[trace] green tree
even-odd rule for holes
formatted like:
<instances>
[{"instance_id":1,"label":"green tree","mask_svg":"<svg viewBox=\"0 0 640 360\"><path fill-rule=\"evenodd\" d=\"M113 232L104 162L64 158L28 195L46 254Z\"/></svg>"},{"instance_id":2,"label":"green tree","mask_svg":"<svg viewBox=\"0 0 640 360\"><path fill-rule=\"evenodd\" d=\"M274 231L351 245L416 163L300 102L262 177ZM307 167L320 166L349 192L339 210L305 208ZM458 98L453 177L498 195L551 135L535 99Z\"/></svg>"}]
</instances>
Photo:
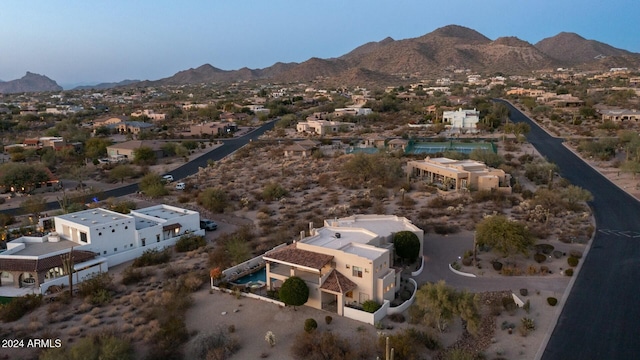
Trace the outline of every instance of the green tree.
<instances>
[{"instance_id":1,"label":"green tree","mask_svg":"<svg viewBox=\"0 0 640 360\"><path fill-rule=\"evenodd\" d=\"M176 155L176 152L178 144L173 142L165 142L161 147L161 148L163 152L166 156L172 156Z\"/></svg>"},{"instance_id":2,"label":"green tree","mask_svg":"<svg viewBox=\"0 0 640 360\"><path fill-rule=\"evenodd\" d=\"M640 173L640 162L634 161L627 161L623 162L620 168L622 172L629 173L633 174L632 175L635 180L637 174Z\"/></svg>"},{"instance_id":3,"label":"green tree","mask_svg":"<svg viewBox=\"0 0 640 360\"><path fill-rule=\"evenodd\" d=\"M482 162L491 167L496 168L504 163L504 159L501 155L497 154L492 151L483 149L474 149L469 155L470 159Z\"/></svg>"},{"instance_id":4,"label":"green tree","mask_svg":"<svg viewBox=\"0 0 640 360\"><path fill-rule=\"evenodd\" d=\"M135 171L133 167L129 165L125 164L120 164L110 170L109 175L110 179L115 181L119 181L123 183L125 178L129 178L134 176L135 175Z\"/></svg>"},{"instance_id":5,"label":"green tree","mask_svg":"<svg viewBox=\"0 0 640 360\"><path fill-rule=\"evenodd\" d=\"M142 146L134 150L133 154L134 158L133 162L138 165L154 165L157 160L156 155L153 149L146 146Z\"/></svg>"},{"instance_id":6,"label":"green tree","mask_svg":"<svg viewBox=\"0 0 640 360\"><path fill-rule=\"evenodd\" d=\"M420 249L420 241L417 235L410 231L400 231L394 235L393 240L395 251L398 256L403 259L407 259L411 264L418 258Z\"/></svg>"},{"instance_id":7,"label":"green tree","mask_svg":"<svg viewBox=\"0 0 640 360\"><path fill-rule=\"evenodd\" d=\"M11 163L4 163L0 168L0 184L8 188L13 187L15 191L30 192L35 188L37 184L41 184L49 180L49 172L47 168L39 164Z\"/></svg>"},{"instance_id":8,"label":"green tree","mask_svg":"<svg viewBox=\"0 0 640 360\"><path fill-rule=\"evenodd\" d=\"M566 203L567 208L573 211L577 211L581 209L581 203L586 202L593 200L592 194L587 190L577 186L573 185L569 185L561 190L562 194L562 197Z\"/></svg>"},{"instance_id":9,"label":"green tree","mask_svg":"<svg viewBox=\"0 0 640 360\"><path fill-rule=\"evenodd\" d=\"M146 195L155 198L163 196L169 193L165 187L161 177L155 173L147 173L141 180L139 184L139 189Z\"/></svg>"},{"instance_id":10,"label":"green tree","mask_svg":"<svg viewBox=\"0 0 640 360\"><path fill-rule=\"evenodd\" d=\"M424 313L423 321L429 325L435 327L442 332L446 329L449 323L453 320L454 316L458 316L466 322L467 329L471 335L477 335L481 319L479 309L479 297L466 291L458 291L448 285L442 280L437 283L428 283L419 288L416 294L414 306L418 308L423 315Z\"/></svg>"},{"instance_id":11,"label":"green tree","mask_svg":"<svg viewBox=\"0 0 640 360\"><path fill-rule=\"evenodd\" d=\"M44 197L40 196L29 196L21 203L21 207L26 214L32 214L33 218L32 222L36 222L40 215L46 208L46 201Z\"/></svg>"},{"instance_id":12,"label":"green tree","mask_svg":"<svg viewBox=\"0 0 640 360\"><path fill-rule=\"evenodd\" d=\"M535 242L534 238L524 223L510 220L504 216L500 215L487 217L478 223L476 227L476 237L477 245L482 246L488 246L495 250L504 256L508 256L517 253L527 254L529 249Z\"/></svg>"},{"instance_id":13,"label":"green tree","mask_svg":"<svg viewBox=\"0 0 640 360\"><path fill-rule=\"evenodd\" d=\"M279 291L279 297L286 305L295 307L304 305L308 300L309 295L309 291L308 287L305 282L300 277L293 276L286 279Z\"/></svg>"},{"instance_id":14,"label":"green tree","mask_svg":"<svg viewBox=\"0 0 640 360\"><path fill-rule=\"evenodd\" d=\"M220 188L208 188L201 192L198 197L198 203L203 206L207 209L213 212L218 213L223 213L226 207L229 205L226 191Z\"/></svg>"},{"instance_id":15,"label":"green tree","mask_svg":"<svg viewBox=\"0 0 640 360\"><path fill-rule=\"evenodd\" d=\"M104 138L96 137L92 137L85 142L84 147L84 152L85 158L91 159L95 159L103 157L107 155L107 147L112 144L111 140Z\"/></svg>"}]
</instances>

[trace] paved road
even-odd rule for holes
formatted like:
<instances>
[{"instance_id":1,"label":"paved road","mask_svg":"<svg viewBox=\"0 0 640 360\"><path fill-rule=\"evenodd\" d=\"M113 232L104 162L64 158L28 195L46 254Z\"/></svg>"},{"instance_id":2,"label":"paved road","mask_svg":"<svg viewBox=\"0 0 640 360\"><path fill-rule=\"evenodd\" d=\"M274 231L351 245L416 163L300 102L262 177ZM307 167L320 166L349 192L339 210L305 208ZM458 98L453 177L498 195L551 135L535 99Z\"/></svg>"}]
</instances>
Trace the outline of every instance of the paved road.
<instances>
[{"instance_id":1,"label":"paved road","mask_svg":"<svg viewBox=\"0 0 640 360\"><path fill-rule=\"evenodd\" d=\"M272 121L241 137L232 139L223 139L224 145L209 152L171 171L175 182L190 175L197 173L199 167L206 167L209 160L218 161L234 152L251 141L255 140L265 132L273 128L275 122ZM136 183L110 190L104 191L104 199L98 199L103 200L112 197L118 197L132 194L138 191L138 184ZM54 210L59 208L59 203L55 201L46 203L46 210ZM18 209L2 209L0 213L8 213L15 214Z\"/></svg>"},{"instance_id":2,"label":"paved road","mask_svg":"<svg viewBox=\"0 0 640 360\"><path fill-rule=\"evenodd\" d=\"M561 139L553 138L522 113L504 101L511 111L510 119L514 122L528 122L532 129L527 138L542 155L559 166L561 175L572 183L588 190L593 194L594 200L590 203L596 220L597 231L589 252L584 262L542 357L546 360L565 359L636 359L640 353L640 307L636 300L636 292L640 286L640 203L608 180L563 146Z\"/></svg>"}]
</instances>

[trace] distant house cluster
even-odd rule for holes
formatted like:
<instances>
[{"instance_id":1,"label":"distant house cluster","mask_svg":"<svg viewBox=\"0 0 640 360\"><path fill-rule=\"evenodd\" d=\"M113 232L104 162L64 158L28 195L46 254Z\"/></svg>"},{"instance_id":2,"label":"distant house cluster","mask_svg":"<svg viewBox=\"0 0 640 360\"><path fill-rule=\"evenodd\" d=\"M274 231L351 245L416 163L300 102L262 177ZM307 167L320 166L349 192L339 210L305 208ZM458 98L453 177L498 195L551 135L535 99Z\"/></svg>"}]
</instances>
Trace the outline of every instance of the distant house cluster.
<instances>
[{"instance_id":1,"label":"distant house cluster","mask_svg":"<svg viewBox=\"0 0 640 360\"><path fill-rule=\"evenodd\" d=\"M124 117L108 117L110 118L96 119L93 123L93 127L94 131L100 127L104 127L122 134L138 134L143 131L149 129L154 128L154 125L149 123L138 121L131 121Z\"/></svg>"}]
</instances>

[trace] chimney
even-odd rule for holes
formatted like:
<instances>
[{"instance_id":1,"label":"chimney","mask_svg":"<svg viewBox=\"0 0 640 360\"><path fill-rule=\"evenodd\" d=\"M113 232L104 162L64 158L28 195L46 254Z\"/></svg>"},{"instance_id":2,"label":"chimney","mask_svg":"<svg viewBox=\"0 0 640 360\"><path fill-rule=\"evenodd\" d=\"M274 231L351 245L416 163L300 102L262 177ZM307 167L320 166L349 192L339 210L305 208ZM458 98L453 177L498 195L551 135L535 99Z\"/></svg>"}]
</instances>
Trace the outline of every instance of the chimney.
<instances>
[{"instance_id":1,"label":"chimney","mask_svg":"<svg viewBox=\"0 0 640 360\"><path fill-rule=\"evenodd\" d=\"M313 223L311 220L309 223L309 233L311 237L313 229L314 228Z\"/></svg>"},{"instance_id":2,"label":"chimney","mask_svg":"<svg viewBox=\"0 0 640 360\"><path fill-rule=\"evenodd\" d=\"M303 229L301 232L300 230L300 240L302 241L304 239L305 235L305 233Z\"/></svg>"}]
</instances>

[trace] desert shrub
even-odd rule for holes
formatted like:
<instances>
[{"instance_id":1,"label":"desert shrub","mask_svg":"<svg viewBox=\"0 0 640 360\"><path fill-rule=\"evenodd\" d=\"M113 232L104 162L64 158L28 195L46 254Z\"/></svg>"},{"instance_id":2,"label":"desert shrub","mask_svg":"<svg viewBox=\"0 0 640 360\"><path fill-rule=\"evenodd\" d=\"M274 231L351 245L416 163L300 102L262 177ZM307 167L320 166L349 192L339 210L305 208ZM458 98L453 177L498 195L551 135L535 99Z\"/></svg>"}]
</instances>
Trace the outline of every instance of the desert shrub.
<instances>
[{"instance_id":1,"label":"desert shrub","mask_svg":"<svg viewBox=\"0 0 640 360\"><path fill-rule=\"evenodd\" d=\"M550 244L546 244L545 243L541 244L537 244L533 246L536 251L544 254L547 255L551 254L554 249L554 246Z\"/></svg>"},{"instance_id":2,"label":"desert shrub","mask_svg":"<svg viewBox=\"0 0 640 360\"><path fill-rule=\"evenodd\" d=\"M117 334L106 332L98 334L93 334L80 340L72 346L65 346L58 348L52 348L47 350L40 354L39 360L78 359L94 360L103 359L108 359L131 360L135 359L135 351L130 341Z\"/></svg>"},{"instance_id":3,"label":"desert shrub","mask_svg":"<svg viewBox=\"0 0 640 360\"><path fill-rule=\"evenodd\" d=\"M26 314L37 308L41 305L42 301L42 295L29 294L24 296L20 297L13 298L9 303L4 304L0 304L0 319L4 322L10 322L15 321L19 319Z\"/></svg>"},{"instance_id":4,"label":"desert shrub","mask_svg":"<svg viewBox=\"0 0 640 360\"><path fill-rule=\"evenodd\" d=\"M457 225L449 224L434 224L433 227L435 233L441 235L451 234L459 232L459 228Z\"/></svg>"},{"instance_id":5,"label":"desert shrub","mask_svg":"<svg viewBox=\"0 0 640 360\"><path fill-rule=\"evenodd\" d=\"M539 273L539 271L537 267L533 265L529 265L526 271L527 275L535 275Z\"/></svg>"},{"instance_id":6,"label":"desert shrub","mask_svg":"<svg viewBox=\"0 0 640 360\"><path fill-rule=\"evenodd\" d=\"M405 322L405 316L400 313L395 313L388 316L390 320L394 322L401 323Z\"/></svg>"},{"instance_id":7,"label":"desert shrub","mask_svg":"<svg viewBox=\"0 0 640 360\"><path fill-rule=\"evenodd\" d=\"M332 317L328 315L326 316L325 317L325 322L327 325L331 324L332 320Z\"/></svg>"},{"instance_id":8,"label":"desert shrub","mask_svg":"<svg viewBox=\"0 0 640 360\"><path fill-rule=\"evenodd\" d=\"M457 348L453 348L448 350L443 354L443 359L446 360L473 360L477 359L476 355L472 352L469 350Z\"/></svg>"},{"instance_id":9,"label":"desert shrub","mask_svg":"<svg viewBox=\"0 0 640 360\"><path fill-rule=\"evenodd\" d=\"M192 235L183 235L180 239L176 241L175 248L177 252L185 252L195 250L201 247L206 246L206 240L204 236Z\"/></svg>"},{"instance_id":10,"label":"desert shrub","mask_svg":"<svg viewBox=\"0 0 640 360\"><path fill-rule=\"evenodd\" d=\"M326 359L339 360L362 359L368 359L375 358L374 351L368 342L360 341L360 347L352 346L353 341L342 337L332 332L326 331L315 333L310 333L302 332L297 335L293 344L290 350L293 358L311 360L322 360Z\"/></svg>"},{"instance_id":11,"label":"desert shrub","mask_svg":"<svg viewBox=\"0 0 640 360\"><path fill-rule=\"evenodd\" d=\"M519 291L522 296L527 296L528 294L528 289L524 288L521 288Z\"/></svg>"},{"instance_id":12,"label":"desert shrub","mask_svg":"<svg viewBox=\"0 0 640 360\"><path fill-rule=\"evenodd\" d=\"M543 254L539 253L535 253L537 254L534 254L534 260L538 263L542 263L546 260L547 256Z\"/></svg>"},{"instance_id":13,"label":"desert shrub","mask_svg":"<svg viewBox=\"0 0 640 360\"><path fill-rule=\"evenodd\" d=\"M576 267L578 265L579 261L579 259L575 257L571 256L567 258L567 262L569 266L574 267Z\"/></svg>"},{"instance_id":14,"label":"desert shrub","mask_svg":"<svg viewBox=\"0 0 640 360\"><path fill-rule=\"evenodd\" d=\"M221 329L217 329L217 330L210 332L198 334L186 344L185 351L185 358L190 359L229 359L240 347L239 342L235 339L230 337L226 332Z\"/></svg>"},{"instance_id":15,"label":"desert shrub","mask_svg":"<svg viewBox=\"0 0 640 360\"><path fill-rule=\"evenodd\" d=\"M141 256L134 260L132 267L140 267L156 265L166 263L171 260L171 254L169 248L162 251L155 249L149 249L144 252Z\"/></svg>"},{"instance_id":16,"label":"desert shrub","mask_svg":"<svg viewBox=\"0 0 640 360\"><path fill-rule=\"evenodd\" d=\"M304 325L304 331L308 333L310 333L315 330L317 329L318 325L314 318L309 318L305 320Z\"/></svg>"},{"instance_id":17,"label":"desert shrub","mask_svg":"<svg viewBox=\"0 0 640 360\"><path fill-rule=\"evenodd\" d=\"M107 273L99 273L85 279L84 281L78 284L78 294L81 296L88 297L89 302L92 304L97 305L105 304L111 301L111 291L113 287L113 277Z\"/></svg>"},{"instance_id":18,"label":"desert shrub","mask_svg":"<svg viewBox=\"0 0 640 360\"><path fill-rule=\"evenodd\" d=\"M268 202L276 200L288 195L288 191L282 187L279 183L270 182L265 185L262 192L262 199Z\"/></svg>"},{"instance_id":19,"label":"desert shrub","mask_svg":"<svg viewBox=\"0 0 640 360\"><path fill-rule=\"evenodd\" d=\"M503 267L503 264L501 262L497 261L493 261L492 263L493 269L497 271L501 271Z\"/></svg>"},{"instance_id":20,"label":"desert shrub","mask_svg":"<svg viewBox=\"0 0 640 360\"><path fill-rule=\"evenodd\" d=\"M574 257L574 258L578 259L582 258L582 252L581 252L577 250L571 250L569 253L570 257Z\"/></svg>"},{"instance_id":21,"label":"desert shrub","mask_svg":"<svg viewBox=\"0 0 640 360\"><path fill-rule=\"evenodd\" d=\"M556 298L554 297L548 297L547 299L547 303L551 306L555 306L557 303L558 302Z\"/></svg>"},{"instance_id":22,"label":"desert shrub","mask_svg":"<svg viewBox=\"0 0 640 360\"><path fill-rule=\"evenodd\" d=\"M368 300L361 304L364 311L371 313L375 313L381 306L380 304L373 300Z\"/></svg>"},{"instance_id":23,"label":"desert shrub","mask_svg":"<svg viewBox=\"0 0 640 360\"><path fill-rule=\"evenodd\" d=\"M223 213L225 209L229 205L228 194L224 189L220 188L208 188L199 193L197 200L198 204L215 213Z\"/></svg>"},{"instance_id":24,"label":"desert shrub","mask_svg":"<svg viewBox=\"0 0 640 360\"><path fill-rule=\"evenodd\" d=\"M419 359L423 356L425 349L415 345L419 344L423 345L426 349L435 350L440 348L440 344L438 339L427 332L419 331L413 328L410 328L400 332L389 336L389 342L392 349L393 347L395 357L401 359ZM378 337L378 352L384 356L386 341L385 337Z\"/></svg>"},{"instance_id":25,"label":"desert shrub","mask_svg":"<svg viewBox=\"0 0 640 360\"><path fill-rule=\"evenodd\" d=\"M563 256L563 253L560 251L557 250L553 251L553 254L554 258L559 259Z\"/></svg>"},{"instance_id":26,"label":"desert shrub","mask_svg":"<svg viewBox=\"0 0 640 360\"><path fill-rule=\"evenodd\" d=\"M501 274L505 276L519 276L523 274L523 270L516 266L503 266L502 271L501 269Z\"/></svg>"},{"instance_id":27,"label":"desert shrub","mask_svg":"<svg viewBox=\"0 0 640 360\"><path fill-rule=\"evenodd\" d=\"M527 317L523 317L521 320L521 324L520 331L523 336L525 336L530 332L536 329L535 324L535 323L533 319Z\"/></svg>"},{"instance_id":28,"label":"desert shrub","mask_svg":"<svg viewBox=\"0 0 640 360\"><path fill-rule=\"evenodd\" d=\"M127 285L136 284L138 283L145 278L146 278L146 274L142 271L134 268L132 267L128 267L123 273L121 282L123 285Z\"/></svg>"},{"instance_id":29,"label":"desert shrub","mask_svg":"<svg viewBox=\"0 0 640 360\"><path fill-rule=\"evenodd\" d=\"M572 276L574 272L575 271L571 268L564 270L564 274L567 276Z\"/></svg>"}]
</instances>

